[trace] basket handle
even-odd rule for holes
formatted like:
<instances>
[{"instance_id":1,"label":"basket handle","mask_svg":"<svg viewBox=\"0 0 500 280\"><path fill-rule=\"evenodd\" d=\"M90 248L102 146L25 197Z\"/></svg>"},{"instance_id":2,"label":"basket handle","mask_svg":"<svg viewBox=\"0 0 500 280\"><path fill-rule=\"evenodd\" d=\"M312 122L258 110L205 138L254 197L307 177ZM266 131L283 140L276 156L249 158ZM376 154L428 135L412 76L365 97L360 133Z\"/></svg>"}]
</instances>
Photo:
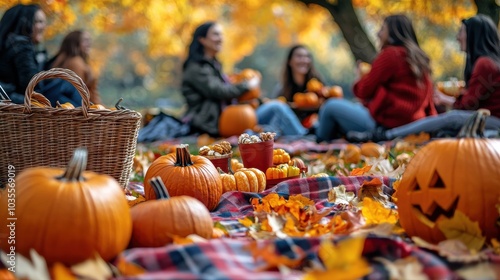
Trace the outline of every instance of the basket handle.
<instances>
[{"instance_id":1,"label":"basket handle","mask_svg":"<svg viewBox=\"0 0 500 280\"><path fill-rule=\"evenodd\" d=\"M41 81L47 79L61 78L71 83L78 91L82 98L82 106L81 106L83 114L87 119L88 115L88 109L90 106L89 96L90 97L89 91L87 87L83 81L76 73L71 70L62 68L53 68L46 71L42 71L34 75L30 81L26 89L25 94L25 111L31 114L31 97L34 91L36 84Z\"/></svg>"}]
</instances>

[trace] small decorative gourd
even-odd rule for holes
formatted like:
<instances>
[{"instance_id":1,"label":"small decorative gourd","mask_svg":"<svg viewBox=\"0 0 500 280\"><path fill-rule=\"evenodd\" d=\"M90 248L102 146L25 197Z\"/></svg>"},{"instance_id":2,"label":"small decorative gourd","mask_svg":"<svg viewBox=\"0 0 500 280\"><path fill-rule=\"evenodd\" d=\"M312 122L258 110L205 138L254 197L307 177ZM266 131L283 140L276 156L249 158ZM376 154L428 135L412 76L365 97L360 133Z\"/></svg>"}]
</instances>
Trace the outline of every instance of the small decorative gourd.
<instances>
[{"instance_id":1,"label":"small decorative gourd","mask_svg":"<svg viewBox=\"0 0 500 280\"><path fill-rule=\"evenodd\" d=\"M242 168L235 172L234 171L234 175L228 173L224 173L219 167L219 172L221 177L223 188L223 193L231 191L253 192L256 193L264 191L266 187L266 178L265 173L260 170L256 168Z\"/></svg>"}]
</instances>

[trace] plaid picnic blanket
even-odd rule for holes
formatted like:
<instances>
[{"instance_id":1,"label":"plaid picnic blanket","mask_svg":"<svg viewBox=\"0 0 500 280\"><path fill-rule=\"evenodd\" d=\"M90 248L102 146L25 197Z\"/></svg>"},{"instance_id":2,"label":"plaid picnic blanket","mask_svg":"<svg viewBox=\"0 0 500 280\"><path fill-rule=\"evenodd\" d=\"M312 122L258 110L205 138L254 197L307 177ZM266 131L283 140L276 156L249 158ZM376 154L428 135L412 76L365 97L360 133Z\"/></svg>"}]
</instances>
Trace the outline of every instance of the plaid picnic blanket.
<instances>
[{"instance_id":1,"label":"plaid picnic blanket","mask_svg":"<svg viewBox=\"0 0 500 280\"><path fill-rule=\"evenodd\" d=\"M263 261L254 259L247 247L252 241L249 237L245 237L246 228L239 224L238 219L252 215L253 210L249 200L254 197L263 197L269 193L274 192L286 197L295 194L300 194L314 200L318 209L335 206L328 201L328 191L339 185L346 185L346 191L357 192L364 181L370 181L374 177L332 177L295 179L283 182L262 193L230 192L223 195L218 206L211 214L214 220L225 226L232 238L213 239L206 242L184 245L169 245L158 248L138 248L126 250L122 254L125 260L132 262L144 268L148 273L130 279L298 279L306 273L299 269L291 270L286 276L277 270L258 270L264 265ZM457 277L444 260L429 252L421 249L398 237L381 237L370 235L365 240L363 255L371 265L373 271L364 279L389 279L389 271L377 260L377 256L393 261L411 256L417 259L423 267L423 272L431 279L456 279ZM298 257L294 246L300 247L305 254L304 265L308 262L318 261L318 249L322 238L308 238L304 237L256 241L261 246L272 244L278 254L294 259ZM393 194L392 185L394 179L383 177L378 177L384 184L383 191L387 194ZM134 189L140 191L140 184L131 184ZM336 240L349 237L338 236Z\"/></svg>"}]
</instances>

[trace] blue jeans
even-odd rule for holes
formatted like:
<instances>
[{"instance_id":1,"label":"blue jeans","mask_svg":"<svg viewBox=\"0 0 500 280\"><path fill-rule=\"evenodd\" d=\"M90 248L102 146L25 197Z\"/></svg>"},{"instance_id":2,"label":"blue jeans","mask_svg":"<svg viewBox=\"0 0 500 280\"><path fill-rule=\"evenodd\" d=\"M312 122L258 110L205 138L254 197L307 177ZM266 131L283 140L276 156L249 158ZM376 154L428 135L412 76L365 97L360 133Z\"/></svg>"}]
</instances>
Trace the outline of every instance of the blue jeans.
<instances>
[{"instance_id":1,"label":"blue jeans","mask_svg":"<svg viewBox=\"0 0 500 280\"><path fill-rule=\"evenodd\" d=\"M257 108L256 112L258 119L259 125L265 125L271 129L279 135L304 135L308 133L308 129L304 128L296 115L287 104L279 101L270 101L263 104Z\"/></svg>"},{"instance_id":2,"label":"blue jeans","mask_svg":"<svg viewBox=\"0 0 500 280\"><path fill-rule=\"evenodd\" d=\"M350 131L370 131L376 128L376 123L365 106L359 103L355 103L349 100L343 99L328 99L320 108L318 116L319 125L316 131L317 141L327 141L339 138L347 132Z\"/></svg>"},{"instance_id":3,"label":"blue jeans","mask_svg":"<svg viewBox=\"0 0 500 280\"><path fill-rule=\"evenodd\" d=\"M440 133L452 136L456 136L465 122L476 111L456 110L452 110L452 111L434 116L430 116L396 128L386 130L386 136L390 139L406 136L412 134L416 134L423 132L434 134ZM485 130L496 130L500 129L500 119L493 116L489 116L486 121Z\"/></svg>"},{"instance_id":4,"label":"blue jeans","mask_svg":"<svg viewBox=\"0 0 500 280\"><path fill-rule=\"evenodd\" d=\"M62 104L68 102L72 104L76 107L81 106L82 100L81 96L76 89L72 84L62 79L52 79L44 81L43 87L40 90L43 95L50 101L52 106L55 107L58 100Z\"/></svg>"}]
</instances>

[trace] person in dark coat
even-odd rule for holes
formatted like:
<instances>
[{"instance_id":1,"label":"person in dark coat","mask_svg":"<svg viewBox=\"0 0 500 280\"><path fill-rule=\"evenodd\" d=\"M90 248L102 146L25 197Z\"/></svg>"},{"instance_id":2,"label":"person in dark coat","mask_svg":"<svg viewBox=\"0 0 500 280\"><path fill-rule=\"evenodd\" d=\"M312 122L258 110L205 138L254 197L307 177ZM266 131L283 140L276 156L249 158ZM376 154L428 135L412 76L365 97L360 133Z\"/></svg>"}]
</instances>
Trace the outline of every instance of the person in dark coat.
<instances>
[{"instance_id":1,"label":"person in dark coat","mask_svg":"<svg viewBox=\"0 0 500 280\"><path fill-rule=\"evenodd\" d=\"M47 60L47 54L42 45L46 23L46 16L42 9L37 5L31 5L17 4L6 11L0 21L0 84L12 101L19 104L24 103L24 98L26 89L32 77L43 69ZM61 103L70 102L77 106L81 103L81 98L76 89L67 82L59 79L51 79L42 81L36 85L36 91L43 94L49 92L57 92L57 98ZM50 100L53 106L56 100Z\"/></svg>"}]
</instances>

